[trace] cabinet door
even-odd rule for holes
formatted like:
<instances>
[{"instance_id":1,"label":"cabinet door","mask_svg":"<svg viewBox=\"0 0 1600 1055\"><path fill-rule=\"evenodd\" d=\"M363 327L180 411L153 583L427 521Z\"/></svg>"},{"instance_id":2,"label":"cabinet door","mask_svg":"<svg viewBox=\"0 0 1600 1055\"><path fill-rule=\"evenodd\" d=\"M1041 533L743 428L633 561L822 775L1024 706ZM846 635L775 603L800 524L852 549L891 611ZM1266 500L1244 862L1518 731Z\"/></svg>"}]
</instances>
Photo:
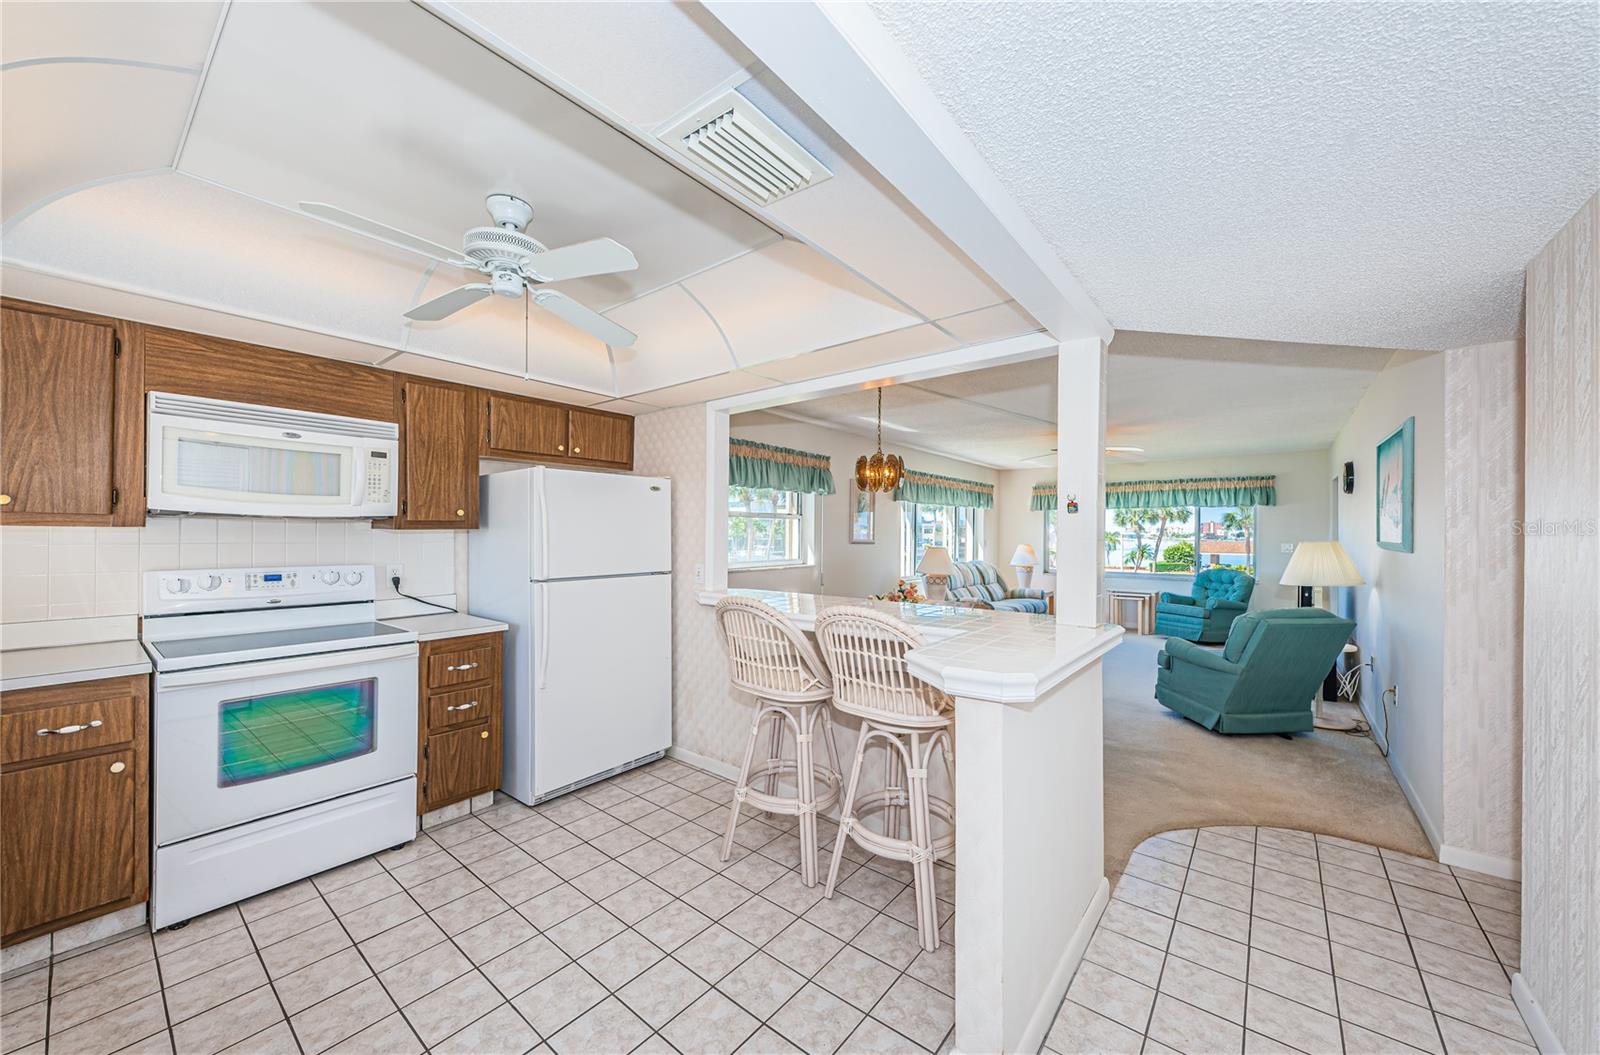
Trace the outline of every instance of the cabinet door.
<instances>
[{"instance_id":1,"label":"cabinet door","mask_svg":"<svg viewBox=\"0 0 1600 1055\"><path fill-rule=\"evenodd\" d=\"M0 474L0 513L15 521L109 523L113 510L113 450L116 392L116 332L113 326L6 307L0 316L0 450L4 451Z\"/></svg>"},{"instance_id":2,"label":"cabinet door","mask_svg":"<svg viewBox=\"0 0 1600 1055\"><path fill-rule=\"evenodd\" d=\"M432 810L493 789L496 782L495 762L499 753L499 746L488 721L429 736L424 809Z\"/></svg>"},{"instance_id":3,"label":"cabinet door","mask_svg":"<svg viewBox=\"0 0 1600 1055\"><path fill-rule=\"evenodd\" d=\"M402 526L476 528L478 497L476 409L478 401L473 391L462 386L408 379L403 384L403 417L404 511L399 519Z\"/></svg>"},{"instance_id":4,"label":"cabinet door","mask_svg":"<svg viewBox=\"0 0 1600 1055\"><path fill-rule=\"evenodd\" d=\"M577 459L632 466L632 419L626 416L606 414L572 408L570 412L569 436L572 456Z\"/></svg>"},{"instance_id":5,"label":"cabinet door","mask_svg":"<svg viewBox=\"0 0 1600 1055\"><path fill-rule=\"evenodd\" d=\"M568 434L568 408L560 405L490 394L486 402L489 417L485 453L508 458L560 457L566 455Z\"/></svg>"},{"instance_id":6,"label":"cabinet door","mask_svg":"<svg viewBox=\"0 0 1600 1055\"><path fill-rule=\"evenodd\" d=\"M6 823L0 827L0 928L6 936L132 897L135 893L137 785L134 751L122 750L5 772L0 778L0 793L5 801Z\"/></svg>"}]
</instances>

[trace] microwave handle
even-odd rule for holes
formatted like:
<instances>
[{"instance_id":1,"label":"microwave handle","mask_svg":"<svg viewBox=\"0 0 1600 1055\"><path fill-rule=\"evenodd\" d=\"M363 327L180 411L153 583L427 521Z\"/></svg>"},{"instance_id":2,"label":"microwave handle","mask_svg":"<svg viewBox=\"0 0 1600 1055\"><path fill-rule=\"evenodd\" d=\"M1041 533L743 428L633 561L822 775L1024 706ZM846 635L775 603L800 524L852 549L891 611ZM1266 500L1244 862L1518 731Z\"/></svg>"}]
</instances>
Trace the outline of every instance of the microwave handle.
<instances>
[{"instance_id":1,"label":"microwave handle","mask_svg":"<svg viewBox=\"0 0 1600 1055\"><path fill-rule=\"evenodd\" d=\"M372 662L418 656L419 648L414 643L317 655L288 657L280 660L263 661L202 670L161 673L157 675L159 688L207 685L249 680L281 674L289 674L343 667L368 669Z\"/></svg>"},{"instance_id":2,"label":"microwave handle","mask_svg":"<svg viewBox=\"0 0 1600 1055\"><path fill-rule=\"evenodd\" d=\"M353 478L352 505L359 507L366 505L366 495L368 483L368 470L369 456L365 447L361 446L351 447L353 463Z\"/></svg>"}]
</instances>

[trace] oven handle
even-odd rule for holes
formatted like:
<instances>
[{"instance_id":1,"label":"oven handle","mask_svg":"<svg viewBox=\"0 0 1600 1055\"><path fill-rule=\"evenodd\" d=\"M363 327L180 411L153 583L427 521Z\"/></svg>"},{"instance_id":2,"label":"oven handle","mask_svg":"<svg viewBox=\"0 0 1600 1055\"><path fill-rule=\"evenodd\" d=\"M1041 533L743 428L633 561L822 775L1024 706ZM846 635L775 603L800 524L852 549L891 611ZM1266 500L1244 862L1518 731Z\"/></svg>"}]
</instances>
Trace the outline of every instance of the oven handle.
<instances>
[{"instance_id":1,"label":"oven handle","mask_svg":"<svg viewBox=\"0 0 1600 1055\"><path fill-rule=\"evenodd\" d=\"M420 650L415 643L319 655L288 657L271 661L251 662L211 669L160 673L157 677L157 687L162 688L218 684L278 675L344 667L364 667L376 661L416 657Z\"/></svg>"}]
</instances>

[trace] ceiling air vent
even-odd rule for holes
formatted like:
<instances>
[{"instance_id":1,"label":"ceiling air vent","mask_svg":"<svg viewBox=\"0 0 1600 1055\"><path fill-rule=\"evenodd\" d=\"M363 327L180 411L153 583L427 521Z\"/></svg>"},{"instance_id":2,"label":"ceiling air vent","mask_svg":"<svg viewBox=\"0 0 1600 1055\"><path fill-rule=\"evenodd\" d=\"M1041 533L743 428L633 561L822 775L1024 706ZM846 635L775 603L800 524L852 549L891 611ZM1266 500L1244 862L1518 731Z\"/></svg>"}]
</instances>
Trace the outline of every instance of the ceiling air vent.
<instances>
[{"instance_id":1,"label":"ceiling air vent","mask_svg":"<svg viewBox=\"0 0 1600 1055\"><path fill-rule=\"evenodd\" d=\"M729 91L669 127L660 138L758 204L767 205L830 178L832 173L736 91Z\"/></svg>"}]
</instances>

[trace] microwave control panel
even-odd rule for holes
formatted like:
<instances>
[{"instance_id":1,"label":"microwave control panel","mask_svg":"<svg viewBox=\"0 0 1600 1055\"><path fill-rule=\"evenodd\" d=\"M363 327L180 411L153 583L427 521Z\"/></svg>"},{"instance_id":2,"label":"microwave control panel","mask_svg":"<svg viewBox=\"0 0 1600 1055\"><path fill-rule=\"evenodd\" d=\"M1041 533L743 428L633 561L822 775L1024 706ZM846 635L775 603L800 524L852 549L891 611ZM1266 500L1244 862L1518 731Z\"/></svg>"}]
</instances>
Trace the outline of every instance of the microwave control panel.
<instances>
[{"instance_id":1,"label":"microwave control panel","mask_svg":"<svg viewBox=\"0 0 1600 1055\"><path fill-rule=\"evenodd\" d=\"M394 474L393 460L387 450L368 450L367 455L366 488L366 501L370 503L385 503L391 499Z\"/></svg>"}]
</instances>

